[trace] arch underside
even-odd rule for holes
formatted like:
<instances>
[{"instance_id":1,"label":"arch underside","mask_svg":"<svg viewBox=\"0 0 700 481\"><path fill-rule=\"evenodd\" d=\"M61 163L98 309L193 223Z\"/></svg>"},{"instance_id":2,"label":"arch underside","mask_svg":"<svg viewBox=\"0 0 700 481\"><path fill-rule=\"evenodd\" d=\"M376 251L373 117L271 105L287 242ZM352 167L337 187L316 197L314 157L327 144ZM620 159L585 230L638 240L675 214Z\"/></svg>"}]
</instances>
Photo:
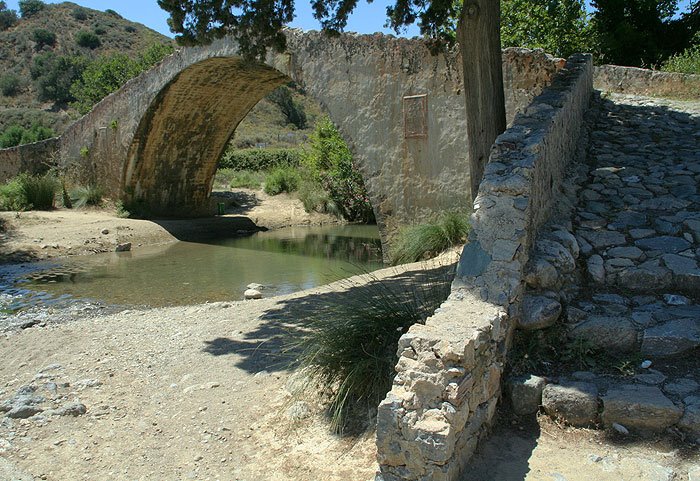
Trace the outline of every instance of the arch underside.
<instances>
[{"instance_id":1,"label":"arch underside","mask_svg":"<svg viewBox=\"0 0 700 481\"><path fill-rule=\"evenodd\" d=\"M210 214L209 197L218 161L235 129L255 104L275 88L289 80L284 74L266 65L248 62L236 57L218 57L205 60L184 69L159 93L141 120L128 153L122 184L126 203L141 203L145 211L154 216L198 216Z\"/></svg>"}]
</instances>

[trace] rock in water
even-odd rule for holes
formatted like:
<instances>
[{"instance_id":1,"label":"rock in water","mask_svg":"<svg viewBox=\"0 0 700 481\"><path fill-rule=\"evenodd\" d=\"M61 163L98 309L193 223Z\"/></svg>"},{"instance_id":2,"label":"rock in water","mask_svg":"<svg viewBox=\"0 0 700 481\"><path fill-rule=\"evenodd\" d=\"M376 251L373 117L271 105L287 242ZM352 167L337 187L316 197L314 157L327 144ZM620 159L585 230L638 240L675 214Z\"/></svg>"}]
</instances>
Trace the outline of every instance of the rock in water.
<instances>
[{"instance_id":1,"label":"rock in water","mask_svg":"<svg viewBox=\"0 0 700 481\"><path fill-rule=\"evenodd\" d=\"M116 252L126 252L130 251L132 246L131 242L125 242L127 243L122 243L117 245L115 251Z\"/></svg>"},{"instance_id":2,"label":"rock in water","mask_svg":"<svg viewBox=\"0 0 700 481\"><path fill-rule=\"evenodd\" d=\"M253 289L247 289L244 293L244 297L246 300L255 299L262 299L262 294L259 290Z\"/></svg>"}]
</instances>

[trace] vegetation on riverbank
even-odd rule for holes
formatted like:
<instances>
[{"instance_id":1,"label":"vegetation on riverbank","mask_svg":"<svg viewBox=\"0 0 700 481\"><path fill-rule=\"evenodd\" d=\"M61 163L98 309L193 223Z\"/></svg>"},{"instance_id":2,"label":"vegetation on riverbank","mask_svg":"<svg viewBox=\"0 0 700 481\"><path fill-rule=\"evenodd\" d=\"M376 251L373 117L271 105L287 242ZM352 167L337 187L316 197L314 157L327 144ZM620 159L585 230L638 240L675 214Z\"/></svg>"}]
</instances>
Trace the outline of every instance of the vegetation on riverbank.
<instances>
[{"instance_id":1,"label":"vegetation on riverbank","mask_svg":"<svg viewBox=\"0 0 700 481\"><path fill-rule=\"evenodd\" d=\"M465 212L452 211L443 214L432 222L405 227L398 232L394 241L394 246L392 250L392 264L399 264L413 262L434 256L453 246L466 243L470 228L469 217Z\"/></svg>"}]
</instances>

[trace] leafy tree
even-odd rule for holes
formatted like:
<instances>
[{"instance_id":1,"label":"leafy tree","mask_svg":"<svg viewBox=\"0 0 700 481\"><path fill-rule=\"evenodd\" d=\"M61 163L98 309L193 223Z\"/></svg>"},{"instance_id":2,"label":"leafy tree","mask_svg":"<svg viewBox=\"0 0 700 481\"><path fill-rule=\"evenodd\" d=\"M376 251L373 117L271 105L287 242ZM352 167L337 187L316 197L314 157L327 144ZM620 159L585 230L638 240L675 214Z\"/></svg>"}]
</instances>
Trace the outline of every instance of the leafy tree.
<instances>
[{"instance_id":1,"label":"leafy tree","mask_svg":"<svg viewBox=\"0 0 700 481\"><path fill-rule=\"evenodd\" d=\"M21 84L20 78L16 75L12 73L8 73L0 77L0 90L4 96L10 97L15 95L19 92Z\"/></svg>"},{"instance_id":2,"label":"leafy tree","mask_svg":"<svg viewBox=\"0 0 700 481\"><path fill-rule=\"evenodd\" d=\"M109 94L117 90L130 79L150 68L173 51L172 46L160 44L153 44L135 60L123 54L116 54L99 58L89 64L82 72L80 78L76 79L70 89L71 95L75 100L71 105L83 114L89 112L96 103Z\"/></svg>"},{"instance_id":3,"label":"leafy tree","mask_svg":"<svg viewBox=\"0 0 700 481\"><path fill-rule=\"evenodd\" d=\"M79 56L59 56L52 52L48 52L34 57L30 70L31 75L34 80L38 93L39 100L44 101L53 101L57 103L65 103L75 100L70 92L71 85L80 77L87 63L86 58Z\"/></svg>"},{"instance_id":4,"label":"leafy tree","mask_svg":"<svg viewBox=\"0 0 700 481\"><path fill-rule=\"evenodd\" d=\"M84 8L80 7L77 7L72 10L71 14L75 19L79 21L83 21L87 20L88 16L87 12Z\"/></svg>"},{"instance_id":5,"label":"leafy tree","mask_svg":"<svg viewBox=\"0 0 700 481\"><path fill-rule=\"evenodd\" d=\"M39 0L20 0L18 4L19 6L20 13L23 18L32 16L41 11L47 6L43 1Z\"/></svg>"},{"instance_id":6,"label":"leafy tree","mask_svg":"<svg viewBox=\"0 0 700 481\"><path fill-rule=\"evenodd\" d=\"M592 4L595 8L592 24L598 43L598 48L605 62L622 65L639 66L655 66L672 54L680 51L689 46L693 32L691 26L697 19L697 1L693 7L696 12L679 18L673 18L678 10L678 0L593 0Z\"/></svg>"},{"instance_id":7,"label":"leafy tree","mask_svg":"<svg viewBox=\"0 0 700 481\"><path fill-rule=\"evenodd\" d=\"M584 1L580 0L501 0L501 39L504 47L514 46L532 48L542 48L548 53L563 57L567 57L573 53L591 51L593 46L590 37L591 33L588 24Z\"/></svg>"},{"instance_id":8,"label":"leafy tree","mask_svg":"<svg viewBox=\"0 0 700 481\"><path fill-rule=\"evenodd\" d=\"M93 32L82 30L76 34L76 41L77 45L87 48L94 49L100 46L101 44L99 37Z\"/></svg>"},{"instance_id":9,"label":"leafy tree","mask_svg":"<svg viewBox=\"0 0 700 481\"><path fill-rule=\"evenodd\" d=\"M16 24L18 20L18 17L16 11L8 9L5 1L0 1L0 31L6 30Z\"/></svg>"},{"instance_id":10,"label":"leafy tree","mask_svg":"<svg viewBox=\"0 0 700 481\"><path fill-rule=\"evenodd\" d=\"M492 142L506 128L502 73L500 33L500 2L493 0L472 0L463 7L462 2L453 0L397 0L387 8L388 24L399 33L405 25L417 23L423 36L432 39L434 48L455 38L451 26L457 25L456 39L460 45L465 88L470 94L464 96L467 115L466 144L471 171L472 195L476 195ZM208 42L228 34L236 35L241 51L247 56L263 59L268 46L280 50L286 45L282 27L294 18L294 0L264 1L238 0L158 0L158 5L170 14L168 22L179 43L189 45ZM357 4L357 0L310 0L314 14L326 33L336 34L345 28L349 15Z\"/></svg>"},{"instance_id":11,"label":"leafy tree","mask_svg":"<svg viewBox=\"0 0 700 481\"><path fill-rule=\"evenodd\" d=\"M36 48L39 50L45 46L53 47L56 42L56 34L48 30L39 28L34 30L32 36L33 39L36 44Z\"/></svg>"},{"instance_id":12,"label":"leafy tree","mask_svg":"<svg viewBox=\"0 0 700 481\"><path fill-rule=\"evenodd\" d=\"M304 129L307 125L307 119L304 107L301 103L295 101L289 88L285 86L281 86L269 94L267 98L277 106L285 117L287 123L294 125L299 129Z\"/></svg>"}]
</instances>

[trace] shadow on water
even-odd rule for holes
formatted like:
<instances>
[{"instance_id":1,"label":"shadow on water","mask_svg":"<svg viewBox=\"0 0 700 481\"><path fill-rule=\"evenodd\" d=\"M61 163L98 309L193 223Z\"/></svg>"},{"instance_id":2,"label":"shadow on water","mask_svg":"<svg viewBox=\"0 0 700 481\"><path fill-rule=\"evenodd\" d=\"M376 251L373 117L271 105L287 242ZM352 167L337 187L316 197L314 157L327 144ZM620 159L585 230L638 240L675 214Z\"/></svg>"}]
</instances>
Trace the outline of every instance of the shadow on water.
<instances>
[{"instance_id":1,"label":"shadow on water","mask_svg":"<svg viewBox=\"0 0 700 481\"><path fill-rule=\"evenodd\" d=\"M233 217L213 216L211 217L188 219L149 219L153 222L157 224L167 231L177 239L181 241L206 243L212 240L228 237L242 236L249 235L256 232L268 230L266 228L257 226L250 218L242 216L237 216Z\"/></svg>"},{"instance_id":2,"label":"shadow on water","mask_svg":"<svg viewBox=\"0 0 700 481\"><path fill-rule=\"evenodd\" d=\"M352 280L338 281L339 289L280 301L273 307L262 314L258 327L244 334L241 338L221 337L206 341L203 351L215 356L235 355L235 365L239 368L251 373L263 371L289 371L294 367L296 353L293 346L309 333L305 328L306 324L317 316L339 311L334 307L362 303L382 303L382 297L388 294L400 299L404 302L411 302L418 296L427 294L419 292L426 287L430 289L443 289L447 293L452 282L455 264L451 264L425 269L398 270L393 275L380 279L370 275L368 282Z\"/></svg>"}]
</instances>

